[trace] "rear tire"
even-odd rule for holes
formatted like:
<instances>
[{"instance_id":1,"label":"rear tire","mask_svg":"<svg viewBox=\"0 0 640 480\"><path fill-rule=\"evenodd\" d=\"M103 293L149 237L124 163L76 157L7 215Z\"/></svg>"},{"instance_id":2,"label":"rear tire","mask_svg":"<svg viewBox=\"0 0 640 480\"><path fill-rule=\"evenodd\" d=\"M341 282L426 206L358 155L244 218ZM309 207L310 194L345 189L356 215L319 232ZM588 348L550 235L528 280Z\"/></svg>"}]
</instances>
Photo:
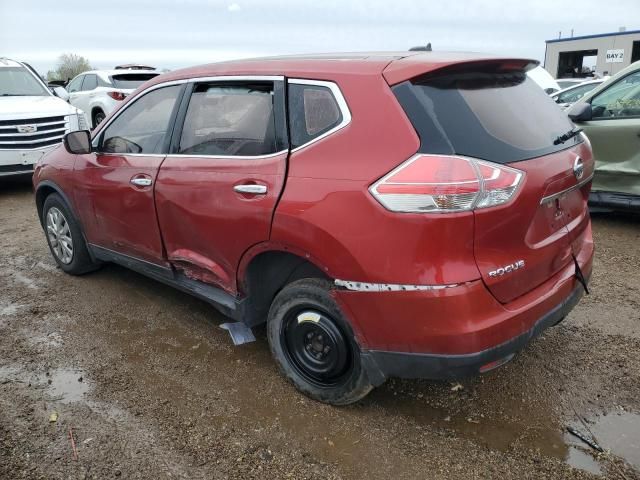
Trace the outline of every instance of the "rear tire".
<instances>
[{"instance_id":1,"label":"rear tire","mask_svg":"<svg viewBox=\"0 0 640 480\"><path fill-rule=\"evenodd\" d=\"M92 120L92 128L95 129L106 117L106 116L102 110L97 110L93 113Z\"/></svg>"},{"instance_id":2,"label":"rear tire","mask_svg":"<svg viewBox=\"0 0 640 480\"><path fill-rule=\"evenodd\" d=\"M48 245L56 263L65 272L74 275L80 275L97 269L101 265L92 261L79 225L60 195L54 193L46 197L43 207L43 226Z\"/></svg>"},{"instance_id":3,"label":"rear tire","mask_svg":"<svg viewBox=\"0 0 640 480\"><path fill-rule=\"evenodd\" d=\"M270 308L267 326L267 334L272 353L281 371L299 391L316 400L333 405L346 405L356 402L366 396L373 388L361 364L359 347L356 343L351 329L335 301L329 293L331 285L328 281L317 279L302 279L285 286L276 296Z\"/></svg>"}]
</instances>

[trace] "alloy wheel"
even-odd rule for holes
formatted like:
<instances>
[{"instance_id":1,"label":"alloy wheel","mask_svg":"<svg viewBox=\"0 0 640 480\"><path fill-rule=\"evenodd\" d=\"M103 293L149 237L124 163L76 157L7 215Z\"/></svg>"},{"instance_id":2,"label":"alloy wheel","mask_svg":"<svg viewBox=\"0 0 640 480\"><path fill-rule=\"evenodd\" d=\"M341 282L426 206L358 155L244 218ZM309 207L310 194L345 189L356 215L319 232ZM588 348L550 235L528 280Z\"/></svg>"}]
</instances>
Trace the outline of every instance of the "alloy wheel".
<instances>
[{"instance_id":1,"label":"alloy wheel","mask_svg":"<svg viewBox=\"0 0 640 480\"><path fill-rule=\"evenodd\" d=\"M64 264L70 264L73 259L73 241L71 235L69 223L61 211L57 207L53 207L48 210L46 218L46 226L47 234L52 251L58 260Z\"/></svg>"}]
</instances>

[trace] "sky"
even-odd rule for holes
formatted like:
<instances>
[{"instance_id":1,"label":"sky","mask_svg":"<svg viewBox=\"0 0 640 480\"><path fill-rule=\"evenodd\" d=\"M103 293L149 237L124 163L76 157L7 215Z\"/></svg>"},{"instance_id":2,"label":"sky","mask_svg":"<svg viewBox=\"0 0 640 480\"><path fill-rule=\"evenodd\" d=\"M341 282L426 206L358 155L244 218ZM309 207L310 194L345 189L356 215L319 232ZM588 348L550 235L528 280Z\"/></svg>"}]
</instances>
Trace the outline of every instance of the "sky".
<instances>
[{"instance_id":1,"label":"sky","mask_svg":"<svg viewBox=\"0 0 640 480\"><path fill-rule=\"evenodd\" d=\"M74 53L87 57L94 68L109 68L122 63L142 63L169 69L244 57L319 52L401 50L431 42L434 49L493 53L544 60L545 40L569 36L572 28L575 36L617 31L623 25L629 30L640 29L640 0L515 1L501 0L383 0L300 0L294 1L220 0L56 0L0 0L0 55L30 63L42 73L54 68L61 53Z\"/></svg>"}]
</instances>

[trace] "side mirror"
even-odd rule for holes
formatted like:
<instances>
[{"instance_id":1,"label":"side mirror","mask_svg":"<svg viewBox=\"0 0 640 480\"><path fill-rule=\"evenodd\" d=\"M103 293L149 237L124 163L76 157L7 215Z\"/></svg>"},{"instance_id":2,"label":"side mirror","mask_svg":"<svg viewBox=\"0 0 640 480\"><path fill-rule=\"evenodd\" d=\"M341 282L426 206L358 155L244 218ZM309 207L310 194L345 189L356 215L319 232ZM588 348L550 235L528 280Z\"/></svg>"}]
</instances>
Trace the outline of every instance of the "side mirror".
<instances>
[{"instance_id":1,"label":"side mirror","mask_svg":"<svg viewBox=\"0 0 640 480\"><path fill-rule=\"evenodd\" d=\"M574 105L568 113L569 118L574 122L582 122L591 120L593 116L592 106L588 103L581 103Z\"/></svg>"},{"instance_id":2,"label":"side mirror","mask_svg":"<svg viewBox=\"0 0 640 480\"><path fill-rule=\"evenodd\" d=\"M90 132L87 130L80 130L78 131L74 131L67 134L63 137L63 144L68 152L74 154L89 154L92 150Z\"/></svg>"},{"instance_id":3,"label":"side mirror","mask_svg":"<svg viewBox=\"0 0 640 480\"><path fill-rule=\"evenodd\" d=\"M65 88L60 86L55 86L57 87L52 87L52 93L56 96L60 98L65 101L69 101L69 95Z\"/></svg>"}]
</instances>

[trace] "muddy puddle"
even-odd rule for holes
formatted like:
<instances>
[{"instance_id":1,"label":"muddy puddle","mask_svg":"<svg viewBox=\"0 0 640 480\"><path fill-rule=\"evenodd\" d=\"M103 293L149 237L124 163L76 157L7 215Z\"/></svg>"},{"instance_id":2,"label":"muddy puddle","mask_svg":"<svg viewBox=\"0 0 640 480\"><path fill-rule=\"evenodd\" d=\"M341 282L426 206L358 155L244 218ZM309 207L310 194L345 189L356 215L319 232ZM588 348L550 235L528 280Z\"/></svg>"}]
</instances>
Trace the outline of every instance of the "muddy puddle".
<instances>
[{"instance_id":1,"label":"muddy puddle","mask_svg":"<svg viewBox=\"0 0 640 480\"><path fill-rule=\"evenodd\" d=\"M85 400L85 395L90 389L90 385L86 380L82 371L78 370L74 370L58 369L39 377L40 381L45 381L47 385L48 394L56 401L63 403L81 402Z\"/></svg>"},{"instance_id":2,"label":"muddy puddle","mask_svg":"<svg viewBox=\"0 0 640 480\"><path fill-rule=\"evenodd\" d=\"M636 468L640 468L640 415L628 412L619 411L585 420L586 426L578 421L570 425L589 438L595 439L604 450L623 459L628 463ZM572 466L598 474L603 474L599 464L592 456L584 452L594 452L583 441L566 432L565 441L569 448L567 462Z\"/></svg>"},{"instance_id":3,"label":"muddy puddle","mask_svg":"<svg viewBox=\"0 0 640 480\"><path fill-rule=\"evenodd\" d=\"M7 384L13 382L19 383L42 391L47 400L64 403L82 402L86 401L86 394L91 390L91 384L86 380L85 375L81 370L75 369L56 369L44 373L38 374L29 373L16 366L0 366L0 384Z\"/></svg>"}]
</instances>

